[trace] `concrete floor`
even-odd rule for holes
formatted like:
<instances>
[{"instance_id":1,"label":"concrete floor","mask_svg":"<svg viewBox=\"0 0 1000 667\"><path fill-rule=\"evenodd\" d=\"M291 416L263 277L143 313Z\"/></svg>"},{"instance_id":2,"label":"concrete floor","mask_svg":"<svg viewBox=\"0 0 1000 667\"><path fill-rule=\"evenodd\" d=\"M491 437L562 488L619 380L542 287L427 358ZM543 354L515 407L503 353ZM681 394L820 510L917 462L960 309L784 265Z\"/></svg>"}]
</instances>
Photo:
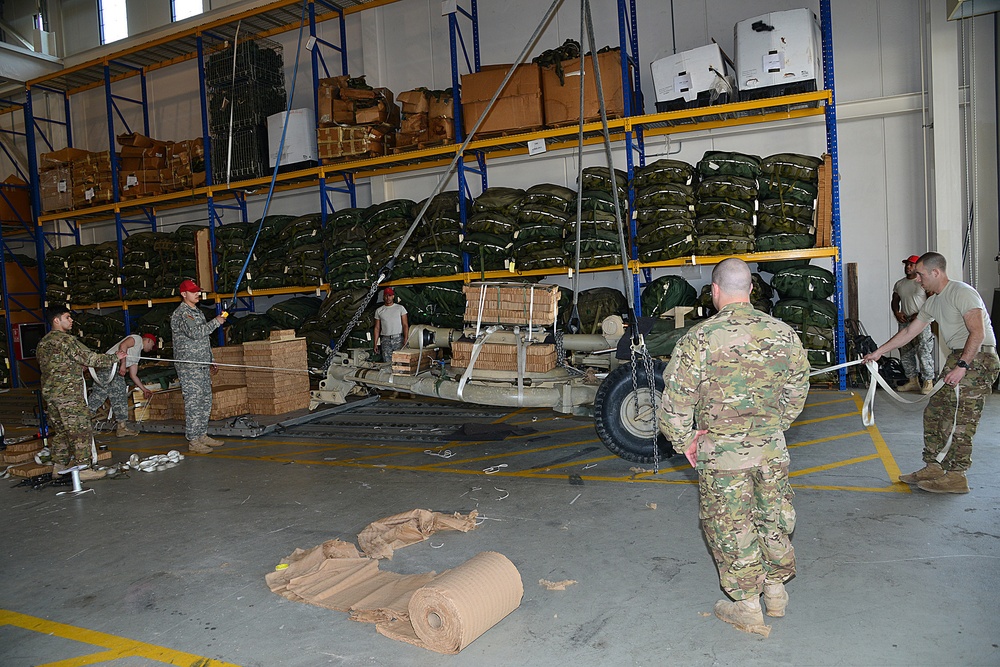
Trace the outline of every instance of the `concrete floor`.
<instances>
[{"instance_id":1,"label":"concrete floor","mask_svg":"<svg viewBox=\"0 0 1000 667\"><path fill-rule=\"evenodd\" d=\"M856 395L815 390L803 415L790 431L798 523L794 539L799 565L786 618L773 619L770 639L744 634L713 618L712 605L720 596L717 574L699 531L693 471L676 458L666 462L660 474L636 473L600 445L591 423L539 410L464 412L406 401L380 402L382 428L363 434L369 415L343 419L326 435L233 441L216 454L190 457L172 469L91 483L97 494L58 499L54 489L0 488L3 584L0 588L0 665L215 665L268 666L453 665L999 665L1000 626L996 619L1000 546L1000 394L990 398L978 437L968 496L936 496L893 483L899 472L919 468L920 412L880 399L875 429L863 429ZM417 507L450 512L476 509L489 518L473 533L439 533L430 541L404 548L382 568L407 574L452 568L480 551L497 550L517 564L526 591L520 607L457 656L446 657L380 636L371 625L350 621L347 615L282 599L268 590L263 577L286 555L336 537L350 541L373 520ZM491 443L453 440L454 426L463 421L498 422L532 430ZM109 441L118 458L165 452L179 445L179 437L145 436ZM578 580L564 592L547 591L538 580ZM448 460L428 455L444 447L457 454ZM487 477L481 469L503 463L508 466Z\"/></svg>"}]
</instances>

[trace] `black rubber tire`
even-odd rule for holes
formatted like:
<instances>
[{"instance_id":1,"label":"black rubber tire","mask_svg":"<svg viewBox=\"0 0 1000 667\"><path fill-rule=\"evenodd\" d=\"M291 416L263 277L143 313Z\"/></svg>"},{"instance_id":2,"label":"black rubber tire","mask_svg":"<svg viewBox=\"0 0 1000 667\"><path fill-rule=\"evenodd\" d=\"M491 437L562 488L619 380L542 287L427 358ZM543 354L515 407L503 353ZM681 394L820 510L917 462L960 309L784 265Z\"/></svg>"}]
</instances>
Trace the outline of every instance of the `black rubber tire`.
<instances>
[{"instance_id":1,"label":"black rubber tire","mask_svg":"<svg viewBox=\"0 0 1000 667\"><path fill-rule=\"evenodd\" d=\"M598 434L604 445L613 453L625 460L637 463L652 463L654 459L654 451L651 437L643 437L637 434L635 429L625 423L622 414L622 406L624 402L633 400L632 367L631 362L620 366L610 373L599 386L594 402L595 426ZM659 401L664 388L663 373L665 367L664 362L654 359L653 365L655 393ZM657 432L656 446L661 460L676 455L671 444L661 433ZM637 385L640 390L649 387L645 368L639 367L636 376Z\"/></svg>"}]
</instances>

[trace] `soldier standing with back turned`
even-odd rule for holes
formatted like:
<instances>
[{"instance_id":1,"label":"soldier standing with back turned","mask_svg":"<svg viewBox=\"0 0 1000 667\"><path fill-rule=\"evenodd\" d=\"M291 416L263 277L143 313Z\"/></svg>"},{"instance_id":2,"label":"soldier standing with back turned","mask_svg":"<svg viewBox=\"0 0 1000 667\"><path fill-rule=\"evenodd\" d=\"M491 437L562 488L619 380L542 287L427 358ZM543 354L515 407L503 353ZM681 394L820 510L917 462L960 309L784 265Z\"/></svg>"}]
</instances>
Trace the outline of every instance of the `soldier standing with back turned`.
<instances>
[{"instance_id":1,"label":"soldier standing with back turned","mask_svg":"<svg viewBox=\"0 0 1000 667\"><path fill-rule=\"evenodd\" d=\"M715 603L715 616L745 631L763 625L761 593L769 616L784 617L788 596L783 584L795 575L795 559L790 537L796 521L788 475L789 457L783 434L804 407L809 388L807 356L796 333L788 325L757 310L750 304L751 274L746 262L732 257L719 263L712 273L712 300L719 313L689 331L678 343L664 374L665 388L658 416L659 428L670 441L686 449L685 454L698 471L700 515L705 536L718 567L722 589L730 599Z\"/></svg>"},{"instance_id":2,"label":"soldier standing with back turned","mask_svg":"<svg viewBox=\"0 0 1000 667\"><path fill-rule=\"evenodd\" d=\"M194 281L186 279L178 286L182 302L171 316L174 358L179 362L175 364L183 395L185 414L185 435L189 443L189 451L197 453L211 453L214 447L222 447L224 442L209 437L207 433L212 404L210 369L213 359L209 337L225 320L226 313L207 321L197 305L201 298L201 289Z\"/></svg>"}]
</instances>

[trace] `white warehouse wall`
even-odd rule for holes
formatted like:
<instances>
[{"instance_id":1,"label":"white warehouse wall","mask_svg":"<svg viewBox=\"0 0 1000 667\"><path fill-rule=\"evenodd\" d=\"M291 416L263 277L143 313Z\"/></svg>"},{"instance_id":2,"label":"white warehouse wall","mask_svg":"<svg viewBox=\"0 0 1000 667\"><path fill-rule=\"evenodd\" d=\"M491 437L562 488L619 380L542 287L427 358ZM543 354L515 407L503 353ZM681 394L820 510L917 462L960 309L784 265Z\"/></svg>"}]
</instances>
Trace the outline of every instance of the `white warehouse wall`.
<instances>
[{"instance_id":1,"label":"white warehouse wall","mask_svg":"<svg viewBox=\"0 0 1000 667\"><path fill-rule=\"evenodd\" d=\"M924 83L929 57L950 59L958 78L961 54L927 54L923 14L912 0L834 0L832 9L839 126L841 206L844 262L860 265L860 318L876 339L883 340L896 330L887 310L892 283L902 274L900 258L928 250L928 196L925 186L925 113ZM442 88L451 86L447 23L438 0L407 0L348 16L349 73L366 75L369 82L397 92L419 86ZM639 50L647 111L654 110L649 62L676 50L670 36L676 33L677 51L716 41L731 55L734 23L764 12L808 6L818 12L816 0L638 0ZM992 81L994 45L991 24L981 19L975 26L976 80L975 117L981 139L976 143L980 266L977 285L989 304L998 279L992 260L996 250L996 149ZM784 150L818 155L826 150L822 118L726 129L651 139L646 147L651 159L664 155L694 163L709 149L735 150L766 155ZM194 65L182 64L150 74L151 135L164 139L181 139L201 135ZM508 63L517 55L549 4L535 0L479 1L482 64ZM577 173L574 150L533 157L491 160L488 179L492 185L526 186L543 181L571 185ZM74 96L73 113L77 146L98 150L107 149L106 111L101 91ZM437 181L437 171L371 179L359 188L358 205L393 197L424 198ZM530 52L531 57L579 36L579 5L567 1ZM592 3L598 47L619 42L615 2ZM307 190L275 196L270 213L297 213L319 210L318 194ZM304 53L298 77L295 107L311 106L308 59ZM163 216L164 227L206 219L203 207ZM283 45L289 89L297 33L275 36ZM87 226L84 241L113 237L109 227ZM683 273L696 287L708 280L707 272L695 267ZM82 16L65 17L68 6L89 4L83 0L63 1L65 25L86 23ZM964 212L956 211L954 220L938 221L961 236ZM600 147L591 147L584 158L587 165L603 163ZM337 22L322 22L320 32L334 41ZM587 278L617 285L618 273ZM944 11L944 0L925 0L934 11ZM621 147L615 146L616 166L625 166ZM250 215L260 214L260 197L251 203ZM133 129L140 127L126 111ZM671 3L677 15L671 26ZM953 278L962 275L952 266Z\"/></svg>"}]
</instances>

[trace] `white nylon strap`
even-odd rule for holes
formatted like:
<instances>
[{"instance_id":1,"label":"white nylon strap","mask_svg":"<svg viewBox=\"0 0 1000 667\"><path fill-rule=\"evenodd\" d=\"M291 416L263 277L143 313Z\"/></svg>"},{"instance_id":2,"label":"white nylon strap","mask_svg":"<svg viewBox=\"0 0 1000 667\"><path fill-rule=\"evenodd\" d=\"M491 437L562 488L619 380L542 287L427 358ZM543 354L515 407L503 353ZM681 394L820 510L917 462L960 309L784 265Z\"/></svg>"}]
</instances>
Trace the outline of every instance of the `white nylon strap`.
<instances>
[{"instance_id":1,"label":"white nylon strap","mask_svg":"<svg viewBox=\"0 0 1000 667\"><path fill-rule=\"evenodd\" d=\"M89 372L94 381L100 385L105 386L111 383L114 379L118 369L119 360L118 362L117 358L111 367L109 375L106 379L102 380L97 374L95 368L91 367L88 367Z\"/></svg>"},{"instance_id":2,"label":"white nylon strap","mask_svg":"<svg viewBox=\"0 0 1000 667\"><path fill-rule=\"evenodd\" d=\"M470 377L474 369L475 363L483 346L490 336L497 331L499 327L495 325L486 329L482 336L478 336L474 344L471 352L469 364L462 376L459 383L457 393L459 400L464 400L464 388Z\"/></svg>"},{"instance_id":3,"label":"white nylon strap","mask_svg":"<svg viewBox=\"0 0 1000 667\"><path fill-rule=\"evenodd\" d=\"M514 331L517 348L516 347L517 359L517 407L523 407L524 385L524 378L526 362L527 347L519 334L519 327L515 327Z\"/></svg>"}]
</instances>

